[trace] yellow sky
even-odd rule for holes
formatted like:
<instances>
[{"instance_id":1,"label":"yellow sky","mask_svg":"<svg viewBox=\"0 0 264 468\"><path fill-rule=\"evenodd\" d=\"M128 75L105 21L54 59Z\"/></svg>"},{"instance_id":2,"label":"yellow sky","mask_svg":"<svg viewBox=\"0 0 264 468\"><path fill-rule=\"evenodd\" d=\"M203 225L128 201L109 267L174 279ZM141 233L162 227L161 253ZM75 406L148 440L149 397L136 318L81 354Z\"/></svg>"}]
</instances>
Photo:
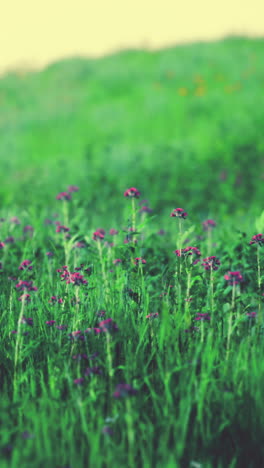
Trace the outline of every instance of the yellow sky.
<instances>
[{"instance_id":1,"label":"yellow sky","mask_svg":"<svg viewBox=\"0 0 264 468\"><path fill-rule=\"evenodd\" d=\"M152 47L156 48L188 41L213 39L232 34L264 36L264 0L75 0L0 0L0 71L17 67L38 67L63 57L76 55L97 56L122 48L137 47Z\"/></svg>"}]
</instances>

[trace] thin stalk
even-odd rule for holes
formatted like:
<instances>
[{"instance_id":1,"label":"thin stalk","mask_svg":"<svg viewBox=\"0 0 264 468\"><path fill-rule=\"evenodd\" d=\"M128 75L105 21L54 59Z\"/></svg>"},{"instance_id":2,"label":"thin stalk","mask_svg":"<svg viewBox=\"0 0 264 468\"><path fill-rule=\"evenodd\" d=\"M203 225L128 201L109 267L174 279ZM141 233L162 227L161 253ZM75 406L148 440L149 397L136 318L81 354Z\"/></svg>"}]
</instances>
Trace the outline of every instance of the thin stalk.
<instances>
[{"instance_id":1,"label":"thin stalk","mask_svg":"<svg viewBox=\"0 0 264 468\"><path fill-rule=\"evenodd\" d=\"M21 321L24 314L25 299L22 299L21 308L18 321L18 326L16 344L15 348L14 365L14 388L13 397L15 401L16 399L18 390L17 387L17 372L19 356L21 341Z\"/></svg>"},{"instance_id":2,"label":"thin stalk","mask_svg":"<svg viewBox=\"0 0 264 468\"><path fill-rule=\"evenodd\" d=\"M191 324L190 305L189 298L190 291L191 285L191 269L187 269L187 285L185 303L185 322L187 329Z\"/></svg>"},{"instance_id":3,"label":"thin stalk","mask_svg":"<svg viewBox=\"0 0 264 468\"><path fill-rule=\"evenodd\" d=\"M126 399L126 415L125 417L127 425L128 448L128 466L129 468L133 468L135 467L135 463L134 456L135 450L134 446L135 436L133 424L132 409L131 401L130 400L128 396Z\"/></svg>"},{"instance_id":4,"label":"thin stalk","mask_svg":"<svg viewBox=\"0 0 264 468\"><path fill-rule=\"evenodd\" d=\"M258 308L257 323L259 330L260 328L262 323L261 310L261 278L260 259L260 247L258 244L257 249L257 275L258 293Z\"/></svg>"}]
</instances>

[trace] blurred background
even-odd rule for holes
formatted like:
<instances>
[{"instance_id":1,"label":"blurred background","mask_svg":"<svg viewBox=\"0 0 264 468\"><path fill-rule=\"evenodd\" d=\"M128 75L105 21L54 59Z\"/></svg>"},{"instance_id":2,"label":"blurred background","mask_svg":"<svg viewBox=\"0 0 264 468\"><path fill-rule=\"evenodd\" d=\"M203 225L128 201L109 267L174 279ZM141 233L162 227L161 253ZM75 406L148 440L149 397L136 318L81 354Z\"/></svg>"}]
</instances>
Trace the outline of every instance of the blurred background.
<instances>
[{"instance_id":1,"label":"blurred background","mask_svg":"<svg viewBox=\"0 0 264 468\"><path fill-rule=\"evenodd\" d=\"M201 218L220 212L222 216L232 213L242 217L250 210L257 214L263 208L264 154L264 25L263 21L264 3L260 0L187 1L167 0L153 2L149 0L120 1L26 1L5 2L1 8L0 31L0 150L1 172L0 202L25 210L30 204L50 210L56 194L70 184L80 185L88 211L96 207L97 216L118 211L125 188L137 186L159 214L181 205Z\"/></svg>"}]
</instances>

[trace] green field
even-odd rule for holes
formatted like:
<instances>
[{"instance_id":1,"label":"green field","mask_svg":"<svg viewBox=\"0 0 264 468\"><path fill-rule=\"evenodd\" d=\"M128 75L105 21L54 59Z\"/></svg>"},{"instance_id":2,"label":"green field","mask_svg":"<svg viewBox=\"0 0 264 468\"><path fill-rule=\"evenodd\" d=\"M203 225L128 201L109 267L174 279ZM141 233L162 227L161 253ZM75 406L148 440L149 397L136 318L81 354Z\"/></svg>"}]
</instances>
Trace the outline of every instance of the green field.
<instances>
[{"instance_id":1,"label":"green field","mask_svg":"<svg viewBox=\"0 0 264 468\"><path fill-rule=\"evenodd\" d=\"M263 361L264 243L264 39L230 38L218 42L190 44L153 52L130 50L96 60L75 58L55 63L40 72L12 72L0 78L0 296L1 318L0 377L0 468L135 468L261 468L264 464L264 365ZM123 195L132 186L140 192L136 197ZM183 217L175 209L180 207L188 214Z\"/></svg>"}]
</instances>

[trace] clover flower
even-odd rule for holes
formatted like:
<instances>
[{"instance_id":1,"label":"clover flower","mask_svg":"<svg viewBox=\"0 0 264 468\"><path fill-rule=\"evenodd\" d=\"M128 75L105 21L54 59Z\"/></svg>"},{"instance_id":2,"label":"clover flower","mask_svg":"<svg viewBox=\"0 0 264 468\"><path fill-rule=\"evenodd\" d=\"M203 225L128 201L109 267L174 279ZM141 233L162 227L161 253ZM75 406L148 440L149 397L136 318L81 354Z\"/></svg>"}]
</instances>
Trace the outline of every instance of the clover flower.
<instances>
[{"instance_id":1,"label":"clover flower","mask_svg":"<svg viewBox=\"0 0 264 468\"><path fill-rule=\"evenodd\" d=\"M33 266L30 264L33 263L29 260L25 260L23 261L22 261L19 267L19 270L32 270Z\"/></svg>"},{"instance_id":2,"label":"clover flower","mask_svg":"<svg viewBox=\"0 0 264 468\"><path fill-rule=\"evenodd\" d=\"M204 266L204 269L207 270L218 270L219 267L221 263L220 263L219 259L215 256L211 256L204 259L203 260L202 266Z\"/></svg>"},{"instance_id":3,"label":"clover flower","mask_svg":"<svg viewBox=\"0 0 264 468\"><path fill-rule=\"evenodd\" d=\"M123 398L127 396L132 396L137 394L138 393L136 389L135 389L129 384L123 383L119 383L121 384L117 384L115 390L114 395L113 393L114 398Z\"/></svg>"},{"instance_id":4,"label":"clover flower","mask_svg":"<svg viewBox=\"0 0 264 468\"><path fill-rule=\"evenodd\" d=\"M17 225L21 224L20 220L15 216L11 218L10 221L12 223Z\"/></svg>"},{"instance_id":5,"label":"clover flower","mask_svg":"<svg viewBox=\"0 0 264 468\"><path fill-rule=\"evenodd\" d=\"M113 236L118 234L118 230L112 228L109 230L109 234Z\"/></svg>"},{"instance_id":6,"label":"clover flower","mask_svg":"<svg viewBox=\"0 0 264 468\"><path fill-rule=\"evenodd\" d=\"M204 231L208 231L210 230L216 226L216 222L214 220L210 219L207 220L202 223Z\"/></svg>"},{"instance_id":7,"label":"clover flower","mask_svg":"<svg viewBox=\"0 0 264 468\"><path fill-rule=\"evenodd\" d=\"M7 244L11 244L15 242L15 240L13 236L10 236L6 238L4 242Z\"/></svg>"},{"instance_id":8,"label":"clover flower","mask_svg":"<svg viewBox=\"0 0 264 468\"><path fill-rule=\"evenodd\" d=\"M21 319L21 323L24 324L26 324L30 326L33 326L33 318L27 318L23 316Z\"/></svg>"},{"instance_id":9,"label":"clover flower","mask_svg":"<svg viewBox=\"0 0 264 468\"><path fill-rule=\"evenodd\" d=\"M255 244L259 244L257 245L262 246L264 243L264 239L263 234L256 234L258 235L254 235L249 243L250 245Z\"/></svg>"},{"instance_id":10,"label":"clover flower","mask_svg":"<svg viewBox=\"0 0 264 468\"><path fill-rule=\"evenodd\" d=\"M205 320L209 321L211 319L209 314L207 313L198 313L196 318L195 319L195 320L202 321L207 321Z\"/></svg>"},{"instance_id":11,"label":"clover flower","mask_svg":"<svg viewBox=\"0 0 264 468\"><path fill-rule=\"evenodd\" d=\"M184 257L195 255L196 257L200 257L201 255L200 251L195 247L185 247L187 248L175 250L174 253L179 257L183 256ZM198 258L196 258L193 262L192 264L194 265L198 263L200 259Z\"/></svg>"},{"instance_id":12,"label":"clover flower","mask_svg":"<svg viewBox=\"0 0 264 468\"><path fill-rule=\"evenodd\" d=\"M61 304L63 303L63 299L58 297L59 296L52 296L50 300L49 299L49 303L55 304L56 303Z\"/></svg>"},{"instance_id":13,"label":"clover flower","mask_svg":"<svg viewBox=\"0 0 264 468\"><path fill-rule=\"evenodd\" d=\"M229 270L228 274L226 274L224 275L224 279L227 280L230 285L235 285L241 283L243 281L243 277L240 271L236 271L230 272Z\"/></svg>"},{"instance_id":14,"label":"clover flower","mask_svg":"<svg viewBox=\"0 0 264 468\"><path fill-rule=\"evenodd\" d=\"M103 240L105 236L105 231L103 229L100 229L96 230L93 234L93 240L97 241L99 240Z\"/></svg>"},{"instance_id":15,"label":"clover flower","mask_svg":"<svg viewBox=\"0 0 264 468\"><path fill-rule=\"evenodd\" d=\"M73 273L69 273L69 274L66 279L66 284L70 284L71 283L75 285L88 284L87 280L84 279L83 275L82 275L77 272Z\"/></svg>"},{"instance_id":16,"label":"clover flower","mask_svg":"<svg viewBox=\"0 0 264 468\"><path fill-rule=\"evenodd\" d=\"M151 319L156 318L159 316L159 313L157 312L153 313L151 313L146 316L147 319Z\"/></svg>"},{"instance_id":17,"label":"clover flower","mask_svg":"<svg viewBox=\"0 0 264 468\"><path fill-rule=\"evenodd\" d=\"M86 246L87 245L83 242L79 241L80 242L76 242L73 247L76 248L85 248Z\"/></svg>"},{"instance_id":18,"label":"clover flower","mask_svg":"<svg viewBox=\"0 0 264 468\"><path fill-rule=\"evenodd\" d=\"M78 385L82 385L84 383L85 379L81 377L82 378L78 378L74 380L74 384Z\"/></svg>"},{"instance_id":19,"label":"clover flower","mask_svg":"<svg viewBox=\"0 0 264 468\"><path fill-rule=\"evenodd\" d=\"M68 201L72 199L70 198L72 198L70 193L66 192L62 192L60 193L56 196L57 201L58 200L66 200Z\"/></svg>"},{"instance_id":20,"label":"clover flower","mask_svg":"<svg viewBox=\"0 0 264 468\"><path fill-rule=\"evenodd\" d=\"M118 258L118 259L113 260L113 264L116 265L120 264L121 262L122 264L122 260Z\"/></svg>"},{"instance_id":21,"label":"clover flower","mask_svg":"<svg viewBox=\"0 0 264 468\"><path fill-rule=\"evenodd\" d=\"M128 189L124 192L124 196L126 197L133 198L139 198L140 196L140 192L134 187Z\"/></svg>"},{"instance_id":22,"label":"clover flower","mask_svg":"<svg viewBox=\"0 0 264 468\"><path fill-rule=\"evenodd\" d=\"M104 332L109 332L107 333L114 332L118 331L118 328L116 324L113 320L114 319L110 318L105 320L104 320L99 323L98 325L100 329Z\"/></svg>"},{"instance_id":23,"label":"clover flower","mask_svg":"<svg viewBox=\"0 0 264 468\"><path fill-rule=\"evenodd\" d=\"M24 233L30 232L31 234L34 230L34 228L30 225L26 225L23 230Z\"/></svg>"},{"instance_id":24,"label":"clover flower","mask_svg":"<svg viewBox=\"0 0 264 468\"><path fill-rule=\"evenodd\" d=\"M46 325L51 326L52 326L57 322L54 320L48 320L50 321L46 321Z\"/></svg>"},{"instance_id":25,"label":"clover flower","mask_svg":"<svg viewBox=\"0 0 264 468\"><path fill-rule=\"evenodd\" d=\"M146 260L141 257L138 257L134 259L134 264L137 265L142 264L146 264Z\"/></svg>"},{"instance_id":26,"label":"clover flower","mask_svg":"<svg viewBox=\"0 0 264 468\"><path fill-rule=\"evenodd\" d=\"M70 192L70 193L79 191L79 187L75 185L72 185L68 186L68 192Z\"/></svg>"},{"instance_id":27,"label":"clover flower","mask_svg":"<svg viewBox=\"0 0 264 468\"><path fill-rule=\"evenodd\" d=\"M16 285L15 287L19 290L36 291L39 289L33 285L33 281L26 281L20 280Z\"/></svg>"},{"instance_id":28,"label":"clover flower","mask_svg":"<svg viewBox=\"0 0 264 468\"><path fill-rule=\"evenodd\" d=\"M175 209L171 212L170 217L176 217L184 219L188 216L187 212L185 212L183 208L177 208Z\"/></svg>"},{"instance_id":29,"label":"clover flower","mask_svg":"<svg viewBox=\"0 0 264 468\"><path fill-rule=\"evenodd\" d=\"M70 230L69 228L63 225L62 225L55 223L57 224L56 233L65 232L69 232Z\"/></svg>"}]
</instances>

